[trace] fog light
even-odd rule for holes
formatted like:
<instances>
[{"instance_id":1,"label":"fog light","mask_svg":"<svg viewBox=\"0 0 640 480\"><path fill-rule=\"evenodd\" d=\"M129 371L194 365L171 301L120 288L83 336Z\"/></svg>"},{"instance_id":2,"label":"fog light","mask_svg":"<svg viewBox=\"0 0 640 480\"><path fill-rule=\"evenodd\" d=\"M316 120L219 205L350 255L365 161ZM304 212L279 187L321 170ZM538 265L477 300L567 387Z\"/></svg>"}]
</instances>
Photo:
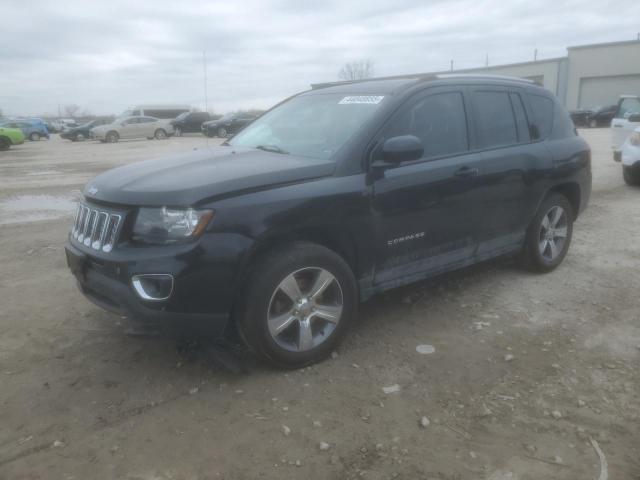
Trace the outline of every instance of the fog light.
<instances>
[{"instance_id":1,"label":"fog light","mask_svg":"<svg viewBox=\"0 0 640 480\"><path fill-rule=\"evenodd\" d=\"M159 301L168 299L172 293L174 280L172 275L166 274L142 274L132 276L132 284L138 296L145 300L152 301Z\"/></svg>"}]
</instances>

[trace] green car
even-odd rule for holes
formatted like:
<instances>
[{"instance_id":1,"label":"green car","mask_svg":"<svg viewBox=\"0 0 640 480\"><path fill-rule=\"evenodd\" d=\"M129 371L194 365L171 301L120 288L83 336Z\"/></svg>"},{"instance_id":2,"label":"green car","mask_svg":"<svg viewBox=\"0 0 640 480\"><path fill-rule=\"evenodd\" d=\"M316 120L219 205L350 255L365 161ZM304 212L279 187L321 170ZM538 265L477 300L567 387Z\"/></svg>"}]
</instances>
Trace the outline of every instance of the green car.
<instances>
[{"instance_id":1,"label":"green car","mask_svg":"<svg viewBox=\"0 0 640 480\"><path fill-rule=\"evenodd\" d=\"M11 145L18 145L24 143L25 137L23 133L20 129L0 127L0 151L7 150L9 149Z\"/></svg>"}]
</instances>

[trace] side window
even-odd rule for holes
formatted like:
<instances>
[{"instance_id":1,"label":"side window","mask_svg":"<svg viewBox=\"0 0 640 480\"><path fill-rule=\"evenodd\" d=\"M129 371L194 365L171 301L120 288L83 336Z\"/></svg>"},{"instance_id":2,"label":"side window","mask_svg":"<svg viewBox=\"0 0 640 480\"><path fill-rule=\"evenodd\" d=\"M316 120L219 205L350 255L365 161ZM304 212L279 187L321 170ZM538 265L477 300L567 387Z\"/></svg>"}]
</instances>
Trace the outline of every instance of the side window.
<instances>
[{"instance_id":1,"label":"side window","mask_svg":"<svg viewBox=\"0 0 640 480\"><path fill-rule=\"evenodd\" d=\"M151 117L143 117L139 119L140 124L141 123L151 123L155 121L156 121L156 119Z\"/></svg>"},{"instance_id":2,"label":"side window","mask_svg":"<svg viewBox=\"0 0 640 480\"><path fill-rule=\"evenodd\" d=\"M530 134L526 115L525 111L520 94L515 93L511 93L510 97L516 121L517 131L518 135L518 139L521 143L530 141Z\"/></svg>"},{"instance_id":3,"label":"side window","mask_svg":"<svg viewBox=\"0 0 640 480\"><path fill-rule=\"evenodd\" d=\"M423 158L431 158L461 153L467 151L469 147L468 142L466 116L462 92L448 92L430 95L405 108L397 117L392 120L392 125L384 138L389 138L402 135L414 135L422 141L424 148Z\"/></svg>"},{"instance_id":4,"label":"side window","mask_svg":"<svg viewBox=\"0 0 640 480\"><path fill-rule=\"evenodd\" d=\"M473 100L475 124L478 134L478 144L479 148L486 148L512 145L518 143L518 134L513 110L509 93L505 91L476 91L473 95Z\"/></svg>"},{"instance_id":5,"label":"side window","mask_svg":"<svg viewBox=\"0 0 640 480\"><path fill-rule=\"evenodd\" d=\"M620 102L619 106L617 111L616 118L627 118L631 115L640 113L640 98L623 98Z\"/></svg>"},{"instance_id":6,"label":"side window","mask_svg":"<svg viewBox=\"0 0 640 480\"><path fill-rule=\"evenodd\" d=\"M125 123L129 125L134 124L140 123L138 118L129 118Z\"/></svg>"},{"instance_id":7,"label":"side window","mask_svg":"<svg viewBox=\"0 0 640 480\"><path fill-rule=\"evenodd\" d=\"M136 116L141 114L140 111L141 110L133 110L131 113L131 114Z\"/></svg>"},{"instance_id":8,"label":"side window","mask_svg":"<svg viewBox=\"0 0 640 480\"><path fill-rule=\"evenodd\" d=\"M529 98L533 116L532 134L533 140L545 139L549 136L552 130L553 122L553 114L554 108L553 101L549 98L541 95L529 94Z\"/></svg>"}]
</instances>

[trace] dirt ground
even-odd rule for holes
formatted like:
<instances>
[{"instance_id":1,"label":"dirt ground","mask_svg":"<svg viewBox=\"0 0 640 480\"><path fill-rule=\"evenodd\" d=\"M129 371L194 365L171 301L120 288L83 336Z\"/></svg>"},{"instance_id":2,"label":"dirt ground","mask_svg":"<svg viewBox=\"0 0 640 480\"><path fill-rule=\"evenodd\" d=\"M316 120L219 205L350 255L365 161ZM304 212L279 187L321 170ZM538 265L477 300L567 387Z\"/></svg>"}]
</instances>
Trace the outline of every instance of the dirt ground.
<instances>
[{"instance_id":1,"label":"dirt ground","mask_svg":"<svg viewBox=\"0 0 640 480\"><path fill-rule=\"evenodd\" d=\"M640 189L627 187L609 151L609 129L580 131L593 147L594 188L590 206L576 224L572 246L563 265L550 275L536 275L523 271L508 260L500 260L390 292L363 304L358 322L333 358L307 369L283 373L245 360L245 372L235 373L200 347L187 348L169 340L132 338L123 334L122 320L91 305L77 290L61 250L70 224L71 201L90 177L113 166L172 152L205 147L206 139L196 136L157 141L132 141L109 145L52 140L26 143L0 155L0 479L441 479L534 480L543 479L600 479L602 463L594 445L603 452L609 479L640 479ZM418 345L433 345L433 353L418 354ZM396 385L399 391L387 393L382 388Z\"/></svg>"}]
</instances>

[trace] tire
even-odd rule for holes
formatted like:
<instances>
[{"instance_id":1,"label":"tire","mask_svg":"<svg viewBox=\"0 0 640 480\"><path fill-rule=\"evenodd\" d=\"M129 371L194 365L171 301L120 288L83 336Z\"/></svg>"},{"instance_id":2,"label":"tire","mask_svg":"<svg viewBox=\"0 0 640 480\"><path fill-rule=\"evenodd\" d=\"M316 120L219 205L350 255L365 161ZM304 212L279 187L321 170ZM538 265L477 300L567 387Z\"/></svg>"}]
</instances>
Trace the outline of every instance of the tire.
<instances>
[{"instance_id":1,"label":"tire","mask_svg":"<svg viewBox=\"0 0 640 480\"><path fill-rule=\"evenodd\" d=\"M39 141L40 139L40 134L37 132L33 132L29 135L29 139L32 141Z\"/></svg>"},{"instance_id":2,"label":"tire","mask_svg":"<svg viewBox=\"0 0 640 480\"><path fill-rule=\"evenodd\" d=\"M175 127L174 130L174 136L179 137L183 136L182 135L182 129L179 127Z\"/></svg>"},{"instance_id":3,"label":"tire","mask_svg":"<svg viewBox=\"0 0 640 480\"><path fill-rule=\"evenodd\" d=\"M597 128L598 126L597 120L596 119L593 119L589 120L588 126L591 128Z\"/></svg>"},{"instance_id":4,"label":"tire","mask_svg":"<svg viewBox=\"0 0 640 480\"><path fill-rule=\"evenodd\" d=\"M217 129L217 136L220 138L226 138L228 134L227 130L223 127L221 127Z\"/></svg>"},{"instance_id":5,"label":"tire","mask_svg":"<svg viewBox=\"0 0 640 480\"><path fill-rule=\"evenodd\" d=\"M206 136L210 138L213 138L215 136L214 133L209 130L206 130L205 133Z\"/></svg>"},{"instance_id":6,"label":"tire","mask_svg":"<svg viewBox=\"0 0 640 480\"><path fill-rule=\"evenodd\" d=\"M635 173L630 167L623 166L623 178L626 184L632 186L636 186L640 185L640 175L637 170Z\"/></svg>"},{"instance_id":7,"label":"tire","mask_svg":"<svg viewBox=\"0 0 640 480\"><path fill-rule=\"evenodd\" d=\"M158 140L162 140L167 138L167 134L165 130L163 129L157 129L154 133L154 137Z\"/></svg>"},{"instance_id":8,"label":"tire","mask_svg":"<svg viewBox=\"0 0 640 480\"><path fill-rule=\"evenodd\" d=\"M80 133L79 133L75 135L74 141L78 141L81 142L85 140L85 138L84 134Z\"/></svg>"},{"instance_id":9,"label":"tire","mask_svg":"<svg viewBox=\"0 0 640 480\"><path fill-rule=\"evenodd\" d=\"M105 141L108 143L114 143L118 142L119 138L119 137L118 133L114 131L111 131L107 133L105 137Z\"/></svg>"},{"instance_id":10,"label":"tire","mask_svg":"<svg viewBox=\"0 0 640 480\"><path fill-rule=\"evenodd\" d=\"M541 204L527 231L523 256L524 265L532 270L543 273L552 271L562 263L568 251L572 239L573 223L575 216L573 208L565 196L557 193L551 193ZM544 225L551 225L551 231ZM556 220L556 214L560 215Z\"/></svg>"},{"instance_id":11,"label":"tire","mask_svg":"<svg viewBox=\"0 0 640 480\"><path fill-rule=\"evenodd\" d=\"M5 138L0 138L0 151L5 151L9 150L11 144L10 141Z\"/></svg>"},{"instance_id":12,"label":"tire","mask_svg":"<svg viewBox=\"0 0 640 480\"><path fill-rule=\"evenodd\" d=\"M335 252L317 244L306 242L296 242L279 248L258 259L253 266L236 313L236 319L239 333L249 348L260 358L275 366L289 368L298 368L318 361L328 356L340 342L357 313L358 301L357 285L352 271L345 261ZM303 300L296 304L284 290L283 285L291 292L302 293ZM311 288L319 284L320 278L324 281L315 298L309 294ZM291 278L298 288L291 288ZM337 320L326 320L324 315Z\"/></svg>"}]
</instances>

